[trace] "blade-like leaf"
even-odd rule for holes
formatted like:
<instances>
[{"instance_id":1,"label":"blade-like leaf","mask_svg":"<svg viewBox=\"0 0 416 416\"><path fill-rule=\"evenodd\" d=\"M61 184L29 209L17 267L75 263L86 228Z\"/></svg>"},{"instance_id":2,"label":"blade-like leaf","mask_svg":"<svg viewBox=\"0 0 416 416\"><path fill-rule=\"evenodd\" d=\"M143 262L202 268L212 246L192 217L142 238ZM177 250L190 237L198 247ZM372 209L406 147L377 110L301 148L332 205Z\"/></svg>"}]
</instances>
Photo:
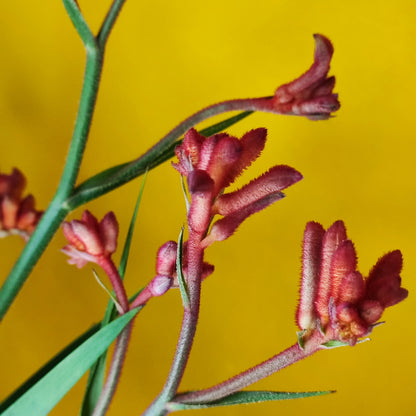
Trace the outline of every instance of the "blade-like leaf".
<instances>
[{"instance_id":1,"label":"blade-like leaf","mask_svg":"<svg viewBox=\"0 0 416 416\"><path fill-rule=\"evenodd\" d=\"M216 134L235 124L248 116L254 112L252 111L246 111L238 114L234 116L222 121L204 129L200 130L199 133L206 137Z\"/></svg>"},{"instance_id":2,"label":"blade-like leaf","mask_svg":"<svg viewBox=\"0 0 416 416\"><path fill-rule=\"evenodd\" d=\"M90 370L86 388L80 412L80 416L90 416L95 407L103 386L104 380L107 356L107 351L105 351L101 357L94 363ZM133 233L138 211L142 197L147 176L147 172L146 172L142 181L141 185L127 234L118 270L121 278L123 279L124 277L130 250ZM107 325L111 320L115 310L114 303L109 301L102 323L102 326Z\"/></svg>"},{"instance_id":3,"label":"blade-like leaf","mask_svg":"<svg viewBox=\"0 0 416 416\"><path fill-rule=\"evenodd\" d=\"M98 331L100 327L100 324L96 324L89 329L68 345L41 368L19 387L7 398L0 404L0 414L8 407L20 397L60 362L72 352L85 341Z\"/></svg>"},{"instance_id":4,"label":"blade-like leaf","mask_svg":"<svg viewBox=\"0 0 416 416\"><path fill-rule=\"evenodd\" d=\"M184 308L189 308L189 298L187 285L183 273L183 239L184 227L182 227L180 233L178 240L177 251L177 262L176 260L178 282Z\"/></svg>"},{"instance_id":5,"label":"blade-like leaf","mask_svg":"<svg viewBox=\"0 0 416 416\"><path fill-rule=\"evenodd\" d=\"M204 404L191 404L172 402L167 403L167 409L171 411L214 407L247 404L264 402L269 401L273 401L303 398L324 395L334 393L334 391L297 392L284 392L262 391L242 391L231 394L231 395L219 400Z\"/></svg>"},{"instance_id":6,"label":"blade-like leaf","mask_svg":"<svg viewBox=\"0 0 416 416\"><path fill-rule=\"evenodd\" d=\"M22 415L39 416L46 416L51 410L93 364L97 359L108 347L123 329L134 317L137 313L139 309L134 309L101 329L71 353L28 390L16 401L2 413L2 416L18 416Z\"/></svg>"},{"instance_id":7,"label":"blade-like leaf","mask_svg":"<svg viewBox=\"0 0 416 416\"><path fill-rule=\"evenodd\" d=\"M126 238L124 245L121 259L120 264L118 270L122 280L124 277L130 250L134 229L137 218L138 211L141 201L143 194L144 188L146 181L148 172L146 171L143 178L139 192L136 202L134 210L130 223Z\"/></svg>"},{"instance_id":8,"label":"blade-like leaf","mask_svg":"<svg viewBox=\"0 0 416 416\"><path fill-rule=\"evenodd\" d=\"M163 163L173 157L175 148L181 142L178 140L169 144L156 154L150 151L139 158L135 160L112 167L101 172L88 179L84 182L77 186L70 198L65 202L71 210L106 193L126 183ZM217 133L235 124L253 112L245 111L200 131L203 136L209 136Z\"/></svg>"}]
</instances>

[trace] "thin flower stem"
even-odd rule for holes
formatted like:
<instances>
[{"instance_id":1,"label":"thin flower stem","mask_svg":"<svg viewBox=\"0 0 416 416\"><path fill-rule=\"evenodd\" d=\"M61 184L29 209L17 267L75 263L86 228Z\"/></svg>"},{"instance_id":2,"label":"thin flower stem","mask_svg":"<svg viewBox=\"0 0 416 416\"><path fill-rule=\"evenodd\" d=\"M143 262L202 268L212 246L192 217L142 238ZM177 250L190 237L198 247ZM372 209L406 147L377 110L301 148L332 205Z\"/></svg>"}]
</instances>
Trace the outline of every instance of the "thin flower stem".
<instances>
[{"instance_id":1,"label":"thin flower stem","mask_svg":"<svg viewBox=\"0 0 416 416\"><path fill-rule=\"evenodd\" d=\"M129 310L129 303L127 295L121 278L116 267L110 258L106 257L102 257L98 263L103 269L107 275L111 283L117 300L123 310L123 314Z\"/></svg>"},{"instance_id":2,"label":"thin flower stem","mask_svg":"<svg viewBox=\"0 0 416 416\"><path fill-rule=\"evenodd\" d=\"M67 214L71 211L65 201L73 191L78 174L90 129L102 71L105 43L123 2L118 1L114 3L105 22L105 26L102 39L99 45L84 19L76 1L72 0L63 0L64 5L72 21L84 44L87 54L83 85L78 112L67 158L58 188L55 195L37 227L8 276L0 291L0 321L4 317L27 278Z\"/></svg>"},{"instance_id":3,"label":"thin flower stem","mask_svg":"<svg viewBox=\"0 0 416 416\"><path fill-rule=\"evenodd\" d=\"M91 416L103 416L107 412L115 393L120 377L124 362L133 326L133 321L131 321L123 330L117 338L110 367L105 384L98 399L96 406Z\"/></svg>"},{"instance_id":4,"label":"thin flower stem","mask_svg":"<svg viewBox=\"0 0 416 416\"><path fill-rule=\"evenodd\" d=\"M153 295L150 290L146 287L137 295L137 297L131 302L130 309L133 309L137 307L142 306L148 302L153 296Z\"/></svg>"},{"instance_id":5,"label":"thin flower stem","mask_svg":"<svg viewBox=\"0 0 416 416\"><path fill-rule=\"evenodd\" d=\"M174 155L175 142L183 136L186 131L200 123L214 116L224 113L234 111L243 111L250 112L257 111L270 112L270 97L261 97L263 98L229 100L209 106L195 113L183 121L168 133L153 146L137 159L125 164L121 169L117 169L117 175L113 176L104 184L100 183L99 186L93 187L75 189L75 191L67 201L68 206L73 209L109 192L127 183L147 171L152 169L167 160ZM165 157L166 153L169 157Z\"/></svg>"},{"instance_id":6,"label":"thin flower stem","mask_svg":"<svg viewBox=\"0 0 416 416\"><path fill-rule=\"evenodd\" d=\"M159 395L142 416L162 416L168 413L165 406L175 395L181 382L193 343L199 315L200 301L201 280L203 256L203 252L200 246L201 236L191 231L190 232L188 242L188 278L187 282L189 292L190 308L184 308L184 313L181 330L179 337L175 354L171 368L163 389Z\"/></svg>"},{"instance_id":7,"label":"thin flower stem","mask_svg":"<svg viewBox=\"0 0 416 416\"><path fill-rule=\"evenodd\" d=\"M114 0L105 18L97 36L97 42L100 47L104 48L107 41L109 35L122 8L126 0Z\"/></svg>"},{"instance_id":8,"label":"thin flower stem","mask_svg":"<svg viewBox=\"0 0 416 416\"><path fill-rule=\"evenodd\" d=\"M303 350L297 343L278 354L256 366L249 369L217 385L207 389L177 395L172 402L177 402L193 404L200 403L208 403L218 400L238 391L291 365L307 357L320 350L322 342L324 342L324 337L319 331L315 331L314 335L309 339L305 348Z\"/></svg>"}]
</instances>

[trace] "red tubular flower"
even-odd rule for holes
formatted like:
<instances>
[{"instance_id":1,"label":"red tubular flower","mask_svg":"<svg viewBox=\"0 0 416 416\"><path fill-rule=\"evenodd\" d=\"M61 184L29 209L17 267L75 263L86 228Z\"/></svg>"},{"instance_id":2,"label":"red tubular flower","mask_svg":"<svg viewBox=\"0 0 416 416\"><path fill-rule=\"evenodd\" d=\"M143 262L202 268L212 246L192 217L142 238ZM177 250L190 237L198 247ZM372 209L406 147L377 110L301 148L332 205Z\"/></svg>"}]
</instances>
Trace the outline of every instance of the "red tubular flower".
<instances>
[{"instance_id":1,"label":"red tubular flower","mask_svg":"<svg viewBox=\"0 0 416 416\"><path fill-rule=\"evenodd\" d=\"M38 223L43 212L35 210L35 198L31 195L22 198L23 191L26 185L26 180L24 176L18 169L14 168L10 175L0 174L0 238L12 234L19 234L27 241Z\"/></svg>"},{"instance_id":2,"label":"red tubular flower","mask_svg":"<svg viewBox=\"0 0 416 416\"><path fill-rule=\"evenodd\" d=\"M306 340L313 330L322 331L326 341L337 340L354 345L358 339L369 334L383 313L385 308L400 302L407 297L408 291L401 287L400 273L402 268L402 259L401 252L397 250L386 254L375 265L366 280L356 269L357 265L356 253L352 243L347 237L344 223L338 220L326 232L320 224L313 222L308 223L305 230L303 244L303 262L299 304L296 315L297 322L300 329L305 332Z\"/></svg>"},{"instance_id":3,"label":"red tubular flower","mask_svg":"<svg viewBox=\"0 0 416 416\"><path fill-rule=\"evenodd\" d=\"M115 251L117 246L118 228L118 223L113 212L108 212L100 222L87 210L83 214L81 220L73 220L69 222L64 222L62 226L64 234L69 243L61 250L70 257L68 263L77 265L79 269L89 262L99 263L102 258L110 257Z\"/></svg>"},{"instance_id":4,"label":"red tubular flower","mask_svg":"<svg viewBox=\"0 0 416 416\"><path fill-rule=\"evenodd\" d=\"M202 242L204 248L216 241L227 239L247 217L263 209L284 196L281 191L301 179L302 175L294 169L283 165L274 167L264 174L238 190L230 193L224 193L225 189L259 156L264 147L267 133L266 129L260 128L247 133L240 139L222 133L206 138L193 129L189 130L185 135L183 143L177 147L176 152L179 162L173 166L183 175L187 177L188 187L192 199L187 221L193 231L206 236ZM225 216L214 224L210 233L206 235L211 220L216 213Z\"/></svg>"},{"instance_id":5,"label":"red tubular flower","mask_svg":"<svg viewBox=\"0 0 416 416\"><path fill-rule=\"evenodd\" d=\"M290 83L284 84L278 87L272 99L267 100L263 100L260 106L262 110L280 114L305 116L310 119L317 120L321 120L329 118L332 112L337 111L340 107L337 94L333 93L333 89L335 85L335 76L327 77L330 67L330 63L334 49L329 39L324 36L319 34L314 34L315 46L314 62L308 71Z\"/></svg>"}]
</instances>

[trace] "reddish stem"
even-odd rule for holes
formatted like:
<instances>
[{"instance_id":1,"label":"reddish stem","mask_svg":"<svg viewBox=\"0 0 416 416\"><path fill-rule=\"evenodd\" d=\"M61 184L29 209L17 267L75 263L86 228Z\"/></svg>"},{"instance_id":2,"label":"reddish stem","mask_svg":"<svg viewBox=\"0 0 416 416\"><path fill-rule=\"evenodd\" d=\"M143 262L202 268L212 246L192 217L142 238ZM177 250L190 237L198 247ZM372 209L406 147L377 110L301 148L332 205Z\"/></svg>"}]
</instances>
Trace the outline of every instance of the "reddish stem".
<instances>
[{"instance_id":1,"label":"reddish stem","mask_svg":"<svg viewBox=\"0 0 416 416\"><path fill-rule=\"evenodd\" d=\"M313 354L321 349L321 345L325 340L324 336L318 331L316 331L308 340L303 350L297 343L285 350L260 364L249 369L217 385L210 388L189 393L181 394L175 397L174 402L190 403L194 404L199 403L208 403L223 398L244 388L288 366Z\"/></svg>"},{"instance_id":2,"label":"reddish stem","mask_svg":"<svg viewBox=\"0 0 416 416\"><path fill-rule=\"evenodd\" d=\"M95 408L94 409L92 416L100 416L105 415L115 394L118 384L125 359L128 346L133 325L133 321L126 326L117 338L114 349L110 367L105 384L101 392Z\"/></svg>"},{"instance_id":3,"label":"reddish stem","mask_svg":"<svg viewBox=\"0 0 416 416\"><path fill-rule=\"evenodd\" d=\"M123 313L127 312L129 309L129 304L126 292L121 278L116 267L110 257L100 257L97 262L103 269L107 275L111 283L116 296L116 298L121 307L122 307Z\"/></svg>"}]
</instances>

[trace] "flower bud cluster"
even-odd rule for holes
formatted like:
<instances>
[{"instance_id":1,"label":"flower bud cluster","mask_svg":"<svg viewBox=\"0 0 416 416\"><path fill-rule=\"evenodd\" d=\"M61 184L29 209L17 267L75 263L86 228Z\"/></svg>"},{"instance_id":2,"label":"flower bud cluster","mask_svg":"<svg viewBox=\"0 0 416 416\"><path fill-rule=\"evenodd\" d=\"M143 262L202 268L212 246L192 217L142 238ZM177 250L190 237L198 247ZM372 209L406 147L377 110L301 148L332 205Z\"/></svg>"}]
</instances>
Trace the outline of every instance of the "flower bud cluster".
<instances>
[{"instance_id":1,"label":"flower bud cluster","mask_svg":"<svg viewBox=\"0 0 416 416\"><path fill-rule=\"evenodd\" d=\"M330 63L334 50L330 40L324 36L319 34L314 34L315 45L314 62L310 68L301 76L289 83L283 84L277 88L273 97L266 99L253 100L253 109L279 114L304 116L312 120L324 120L329 118L332 112L337 111L340 107L337 94L333 93L335 82L335 76L328 77L328 73L330 68Z\"/></svg>"},{"instance_id":2,"label":"flower bud cluster","mask_svg":"<svg viewBox=\"0 0 416 416\"><path fill-rule=\"evenodd\" d=\"M222 133L206 138L193 129L189 130L185 135L183 143L176 148L176 154L179 160L174 166L181 174L187 177L188 190L191 196L191 203L188 215L188 224L192 231L205 236L201 244L204 248L216 241L221 241L231 236L242 222L249 216L263 209L284 196L281 191L300 180L302 176L299 172L288 166L283 165L275 166L258 178L239 189L228 194L223 191L259 156L265 145L267 133L266 129L260 128L248 132L241 139ZM218 214L224 217L214 223L209 233L207 231L213 217Z\"/></svg>"},{"instance_id":3,"label":"flower bud cluster","mask_svg":"<svg viewBox=\"0 0 416 416\"><path fill-rule=\"evenodd\" d=\"M32 194L22 198L23 191L26 185L26 180L23 174L15 167L10 175L4 174L0 174L0 238L12 234L19 234L26 240L30 237L38 223L43 212L35 210L35 200Z\"/></svg>"},{"instance_id":4,"label":"flower bud cluster","mask_svg":"<svg viewBox=\"0 0 416 416\"><path fill-rule=\"evenodd\" d=\"M109 258L115 251L117 247L118 227L118 223L113 212L107 213L100 222L87 210L82 215L82 220L73 220L69 222L64 222L62 226L64 234L69 243L61 250L70 257L67 263L74 264L79 268L83 267L87 262L100 263L101 258Z\"/></svg>"},{"instance_id":5,"label":"flower bud cluster","mask_svg":"<svg viewBox=\"0 0 416 416\"><path fill-rule=\"evenodd\" d=\"M327 77L330 67L330 62L334 51L331 42L325 37L315 33L315 50L314 61L310 69L298 78L291 82L280 86L276 91L272 101L275 108L287 114L300 115L304 115L311 119L327 119L331 113L339 109L340 105L337 94L332 93L335 83L335 76Z\"/></svg>"},{"instance_id":6,"label":"flower bud cluster","mask_svg":"<svg viewBox=\"0 0 416 416\"><path fill-rule=\"evenodd\" d=\"M156 275L151 282L147 286L154 296L159 296L165 293L170 288L178 288L179 286L177 270L177 250L178 246L176 242L172 241L168 241L160 247L157 254L156 269ZM188 256L187 243L185 243L182 252L182 271L186 278L188 271ZM211 274L214 272L214 266L206 262L203 262L202 267L202 281Z\"/></svg>"},{"instance_id":7,"label":"flower bud cluster","mask_svg":"<svg viewBox=\"0 0 416 416\"><path fill-rule=\"evenodd\" d=\"M316 329L323 332L329 340L337 340L354 345L358 339L368 335L381 317L385 309L405 299L408 294L407 290L401 287L400 273L402 268L402 256L399 250L390 252L381 257L365 279L357 269L357 257L353 243L347 238L345 226L342 221L337 221L327 230L315 222L308 223L305 230L303 244L303 262L299 304L296 315L299 328L305 332L306 337Z\"/></svg>"}]
</instances>

